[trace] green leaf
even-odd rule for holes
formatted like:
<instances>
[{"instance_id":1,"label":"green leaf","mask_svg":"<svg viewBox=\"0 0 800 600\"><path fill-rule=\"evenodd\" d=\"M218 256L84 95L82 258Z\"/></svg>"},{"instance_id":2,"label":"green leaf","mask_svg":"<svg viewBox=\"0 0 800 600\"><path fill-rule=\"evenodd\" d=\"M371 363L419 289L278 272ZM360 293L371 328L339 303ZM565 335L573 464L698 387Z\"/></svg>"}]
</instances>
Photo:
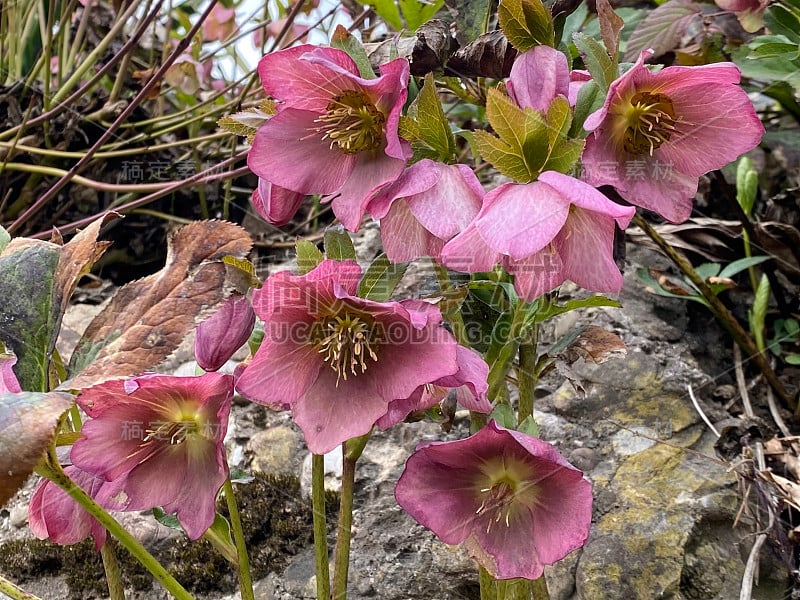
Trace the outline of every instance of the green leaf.
<instances>
[{"instance_id":1,"label":"green leaf","mask_svg":"<svg viewBox=\"0 0 800 600\"><path fill-rule=\"evenodd\" d=\"M764 23L772 34L785 35L789 40L800 44L800 16L792 10L779 4L773 4L769 6L764 15Z\"/></svg>"},{"instance_id":2,"label":"green leaf","mask_svg":"<svg viewBox=\"0 0 800 600\"><path fill-rule=\"evenodd\" d=\"M479 130L474 132L475 146L482 158L491 164L500 172L518 182L525 183L532 181L534 177L520 152L515 150L502 140L484 131Z\"/></svg>"},{"instance_id":3,"label":"green leaf","mask_svg":"<svg viewBox=\"0 0 800 600\"><path fill-rule=\"evenodd\" d=\"M596 81L590 80L582 85L578 93L569 134L570 137L585 137L586 133L583 129L583 124L588 116L600 108L603 104L605 97Z\"/></svg>"},{"instance_id":4,"label":"green leaf","mask_svg":"<svg viewBox=\"0 0 800 600\"><path fill-rule=\"evenodd\" d=\"M759 45L753 49L750 58L753 59L780 57L790 60L796 60L798 56L798 45L786 42L770 42Z\"/></svg>"},{"instance_id":5,"label":"green leaf","mask_svg":"<svg viewBox=\"0 0 800 600\"><path fill-rule=\"evenodd\" d=\"M537 45L554 46L554 27L552 17L549 11L540 0L501 0L497 10L498 20L500 27L511 44L521 52L528 50Z\"/></svg>"},{"instance_id":6,"label":"green leaf","mask_svg":"<svg viewBox=\"0 0 800 600\"><path fill-rule=\"evenodd\" d=\"M14 370L22 389L34 392L44 392L49 390L48 366L58 333L60 318L59 304L54 301L57 290L56 282L56 272L60 256L60 248L52 243L35 240L27 240L21 244L7 246L4 254L0 255L0 325L0 339L18 358Z\"/></svg>"},{"instance_id":7,"label":"green leaf","mask_svg":"<svg viewBox=\"0 0 800 600\"><path fill-rule=\"evenodd\" d=\"M171 529L183 531L179 521L175 514L168 514L160 507L155 507L152 509L153 515L157 522Z\"/></svg>"},{"instance_id":8,"label":"green leaf","mask_svg":"<svg viewBox=\"0 0 800 600\"><path fill-rule=\"evenodd\" d=\"M742 271L758 264L760 264L772 258L771 256L756 256L754 257L747 257L734 261L729 264L719 273L719 277L724 278L730 278Z\"/></svg>"},{"instance_id":9,"label":"green leaf","mask_svg":"<svg viewBox=\"0 0 800 600\"><path fill-rule=\"evenodd\" d=\"M750 216L756 198L758 187L758 173L753 167L752 161L748 157L744 156L738 161L736 176L737 200L746 215Z\"/></svg>"},{"instance_id":10,"label":"green leaf","mask_svg":"<svg viewBox=\"0 0 800 600\"><path fill-rule=\"evenodd\" d=\"M432 18L444 4L444 0L399 0L399 4L408 30L415 31L423 24Z\"/></svg>"},{"instance_id":11,"label":"green leaf","mask_svg":"<svg viewBox=\"0 0 800 600\"><path fill-rule=\"evenodd\" d=\"M706 280L711 277L719 276L722 277L720 273L721 267L718 263L703 263L695 268L697 275L704 280Z\"/></svg>"},{"instance_id":12,"label":"green leaf","mask_svg":"<svg viewBox=\"0 0 800 600\"><path fill-rule=\"evenodd\" d=\"M405 137L410 140L416 152L421 141L433 151L434 156L424 156L442 162L448 163L452 161L456 153L455 139L446 116L439 100L433 76L430 72L425 78L424 84L417 98L409 111L409 115L413 118L414 125L408 124L409 118L404 119L402 125L413 138ZM413 140L418 140L416 145Z\"/></svg>"},{"instance_id":13,"label":"green leaf","mask_svg":"<svg viewBox=\"0 0 800 600\"><path fill-rule=\"evenodd\" d=\"M3 251L10 241L11 237L9 233L0 225L0 254Z\"/></svg>"},{"instance_id":14,"label":"green leaf","mask_svg":"<svg viewBox=\"0 0 800 600\"><path fill-rule=\"evenodd\" d=\"M346 28L339 24L334 31L330 41L331 46L345 51L353 60L357 66L361 77L365 79L375 79L376 75L372 67L367 54L364 48L358 39L349 32Z\"/></svg>"},{"instance_id":15,"label":"green leaf","mask_svg":"<svg viewBox=\"0 0 800 600\"><path fill-rule=\"evenodd\" d=\"M539 430L538 425L534 419L530 414L524 421L518 425L517 430L528 435L532 437L539 437Z\"/></svg>"},{"instance_id":16,"label":"green leaf","mask_svg":"<svg viewBox=\"0 0 800 600\"><path fill-rule=\"evenodd\" d=\"M491 0L445 0L445 3L451 11L456 14L455 21L458 40L462 48L473 41L481 35L487 32L490 13L490 9L492 5Z\"/></svg>"},{"instance_id":17,"label":"green leaf","mask_svg":"<svg viewBox=\"0 0 800 600\"><path fill-rule=\"evenodd\" d=\"M324 239L325 256L329 259L339 261L352 260L356 260L356 254L351 237L346 230L340 227L339 228L325 230Z\"/></svg>"},{"instance_id":18,"label":"green leaf","mask_svg":"<svg viewBox=\"0 0 800 600\"><path fill-rule=\"evenodd\" d=\"M581 139L569 139L558 143L551 153L541 171L551 170L563 173L568 173L581 157L585 141Z\"/></svg>"},{"instance_id":19,"label":"green leaf","mask_svg":"<svg viewBox=\"0 0 800 600\"><path fill-rule=\"evenodd\" d=\"M537 311L535 318L535 322L543 322L555 316L575 310L591 307L614 307L618 308L623 306L617 301L601 295L595 295L584 299L578 299L570 300L561 305L555 304L546 305L546 309Z\"/></svg>"},{"instance_id":20,"label":"green leaf","mask_svg":"<svg viewBox=\"0 0 800 600\"><path fill-rule=\"evenodd\" d=\"M784 358L784 359L787 364L796 365L800 365L800 354L790 353L792 354L787 354Z\"/></svg>"},{"instance_id":21,"label":"green leaf","mask_svg":"<svg viewBox=\"0 0 800 600\"><path fill-rule=\"evenodd\" d=\"M654 51L655 56L659 56L678 47L682 37L693 21L701 19L702 13L702 5L695 3L691 0L671 0L653 9L636 27L627 42L624 60L630 62L637 60L642 50L650 48Z\"/></svg>"},{"instance_id":22,"label":"green leaf","mask_svg":"<svg viewBox=\"0 0 800 600\"><path fill-rule=\"evenodd\" d=\"M369 266L359 282L357 296L379 302L387 302L403 277L409 263L401 263L395 264L391 263L386 255L382 253Z\"/></svg>"},{"instance_id":23,"label":"green leaf","mask_svg":"<svg viewBox=\"0 0 800 600\"><path fill-rule=\"evenodd\" d=\"M489 419L493 420L498 424L506 429L515 430L516 428L516 416L512 408L507 403L502 402L495 405L489 416Z\"/></svg>"},{"instance_id":24,"label":"green leaf","mask_svg":"<svg viewBox=\"0 0 800 600\"><path fill-rule=\"evenodd\" d=\"M750 330L759 351L763 352L766 348L764 340L765 325L765 321L771 289L769 280L766 274L762 274L755 295L753 305L749 313L749 320Z\"/></svg>"},{"instance_id":25,"label":"green leaf","mask_svg":"<svg viewBox=\"0 0 800 600\"><path fill-rule=\"evenodd\" d=\"M614 64L604 47L594 39L582 33L577 33L573 35L573 40L583 60L584 64L602 91L607 92L611 83L616 79L618 74Z\"/></svg>"},{"instance_id":26,"label":"green leaf","mask_svg":"<svg viewBox=\"0 0 800 600\"><path fill-rule=\"evenodd\" d=\"M238 565L239 561L236 547L234 543L230 524L227 519L218 513L215 513L214 521L209 529L204 532L202 537L210 542L214 547L228 562L235 566Z\"/></svg>"},{"instance_id":27,"label":"green leaf","mask_svg":"<svg viewBox=\"0 0 800 600\"><path fill-rule=\"evenodd\" d=\"M387 25L397 31L403 30L403 25L398 7L393 0L357 0L361 5L365 6L372 7L379 16L385 21Z\"/></svg>"},{"instance_id":28,"label":"green leaf","mask_svg":"<svg viewBox=\"0 0 800 600\"><path fill-rule=\"evenodd\" d=\"M298 269L299 275L305 275L317 266L324 260L324 256L314 243L304 240L299 240L296 244L296 252Z\"/></svg>"},{"instance_id":29,"label":"green leaf","mask_svg":"<svg viewBox=\"0 0 800 600\"><path fill-rule=\"evenodd\" d=\"M698 302L710 308L710 306L703 296L696 290L692 287L686 290L686 294L679 294L667 291L652 277L648 268L644 267L640 267L637 271L637 277L651 292L661 296L667 297L678 298L684 300L690 300ZM688 282L686 282L688 288Z\"/></svg>"}]
</instances>

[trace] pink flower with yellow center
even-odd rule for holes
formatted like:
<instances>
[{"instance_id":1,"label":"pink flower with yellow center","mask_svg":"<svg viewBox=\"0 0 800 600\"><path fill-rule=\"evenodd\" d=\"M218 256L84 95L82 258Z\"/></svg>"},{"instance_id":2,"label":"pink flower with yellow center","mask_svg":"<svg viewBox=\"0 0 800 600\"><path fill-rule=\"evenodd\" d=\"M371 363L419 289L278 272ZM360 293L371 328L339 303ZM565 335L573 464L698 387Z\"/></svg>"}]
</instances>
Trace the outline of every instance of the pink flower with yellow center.
<instances>
[{"instance_id":1,"label":"pink flower with yellow center","mask_svg":"<svg viewBox=\"0 0 800 600\"><path fill-rule=\"evenodd\" d=\"M302 45L266 55L260 61L258 69L265 92L278 101L277 113L257 130L247 163L254 173L276 186L301 194L320 194L332 203L334 213L349 230L357 230L369 201L376 192L399 177L410 154L410 146L398 137L398 127L400 112L406 99L409 74L408 60L397 59L380 66L381 75L375 79L361 79L356 64L346 53L337 49Z\"/></svg>"},{"instance_id":2,"label":"pink flower with yellow center","mask_svg":"<svg viewBox=\"0 0 800 600\"><path fill-rule=\"evenodd\" d=\"M253 308L264 323L264 341L237 381L236 388L246 398L265 405L291 408L294 420L303 431L308 448L314 453L324 454L348 439L366 434L394 400L408 398L421 386L459 372L456 340L443 326L440 311L432 305L414 300L399 302L376 302L354 296L362 270L355 262L326 260L304 276L297 276L285 271L274 274L253 295Z\"/></svg>"},{"instance_id":3,"label":"pink flower with yellow center","mask_svg":"<svg viewBox=\"0 0 800 600\"><path fill-rule=\"evenodd\" d=\"M102 383L82 391L75 401L91 417L82 427L82 438L76 441L70 454L73 464L86 472L119 484L124 494L126 510L145 510L160 506L166 513L177 513L177 517L190 539L198 539L214 521L217 494L228 475L228 468L223 444L233 392L233 376L216 373L208 373L197 377L177 377L162 375L150 375Z\"/></svg>"},{"instance_id":4,"label":"pink flower with yellow center","mask_svg":"<svg viewBox=\"0 0 800 600\"><path fill-rule=\"evenodd\" d=\"M675 66L652 72L643 63L653 52L647 51L642 53L633 67L611 85L603 107L585 119L584 129L593 132L587 139L583 155L584 179L593 186L612 185L629 203L654 211L670 221L678 223L689 218L700 175L721 168L759 144L764 129L745 91L739 87L740 71L733 63L722 63L691 67Z\"/></svg>"},{"instance_id":5,"label":"pink flower with yellow center","mask_svg":"<svg viewBox=\"0 0 800 600\"><path fill-rule=\"evenodd\" d=\"M469 438L452 442L434 442L420 445L408 460L396 487L395 495L399 505L420 523L434 532L443 542L454 545L463 544L470 554L497 579L522 578L535 579L541 576L545 565L552 564L583 545L588 537L592 510L591 484L548 443L519 432L506 429L492 422Z\"/></svg>"}]
</instances>

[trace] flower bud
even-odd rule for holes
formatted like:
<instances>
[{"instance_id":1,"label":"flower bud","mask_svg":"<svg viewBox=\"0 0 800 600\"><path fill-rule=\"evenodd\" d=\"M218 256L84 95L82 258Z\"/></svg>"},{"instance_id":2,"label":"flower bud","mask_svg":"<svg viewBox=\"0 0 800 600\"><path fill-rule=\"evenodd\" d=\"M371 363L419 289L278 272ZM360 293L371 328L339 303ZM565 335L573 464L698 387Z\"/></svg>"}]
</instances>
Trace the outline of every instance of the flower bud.
<instances>
[{"instance_id":1,"label":"flower bud","mask_svg":"<svg viewBox=\"0 0 800 600\"><path fill-rule=\"evenodd\" d=\"M218 311L197 327L195 342L195 356L199 365L206 371L216 371L246 342L253 329L256 317L248 297L236 295L228 298Z\"/></svg>"}]
</instances>

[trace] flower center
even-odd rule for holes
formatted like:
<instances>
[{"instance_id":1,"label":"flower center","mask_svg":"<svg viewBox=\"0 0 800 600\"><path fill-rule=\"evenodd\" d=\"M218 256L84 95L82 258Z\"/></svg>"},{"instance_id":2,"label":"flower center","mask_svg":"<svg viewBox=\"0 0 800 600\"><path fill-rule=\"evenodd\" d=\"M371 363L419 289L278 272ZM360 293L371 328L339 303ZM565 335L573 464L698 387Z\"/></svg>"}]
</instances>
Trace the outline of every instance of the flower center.
<instances>
[{"instance_id":1,"label":"flower center","mask_svg":"<svg viewBox=\"0 0 800 600\"><path fill-rule=\"evenodd\" d=\"M331 139L330 147L337 145L340 150L348 154L356 154L364 151L377 149L382 146L384 139L384 132L385 116L380 112L363 92L351 90L337 96L327 105L326 112L314 121L321 125L316 130L324 134L322 139Z\"/></svg>"},{"instance_id":2,"label":"flower center","mask_svg":"<svg viewBox=\"0 0 800 600\"><path fill-rule=\"evenodd\" d=\"M358 317L349 315L329 318L322 326L322 338L318 344L318 352L337 374L337 386L341 379L347 380L349 374L356 376L366 371L368 357L377 362L377 355L372 346L374 342L370 326Z\"/></svg>"},{"instance_id":3,"label":"flower center","mask_svg":"<svg viewBox=\"0 0 800 600\"><path fill-rule=\"evenodd\" d=\"M501 479L493 482L491 486L480 490L483 495L481 504L474 514L479 515L488 514L489 518L487 524L486 533L489 533L493 524L503 520L507 528L510 527L510 515L516 495L516 484L510 479L505 477Z\"/></svg>"},{"instance_id":4,"label":"flower center","mask_svg":"<svg viewBox=\"0 0 800 600\"><path fill-rule=\"evenodd\" d=\"M627 112L627 127L624 134L623 148L629 153L639 155L647 153L652 156L654 150L670 139L671 135L677 131L676 126L677 122L672 101L664 94L645 92L640 92L631 97L631 106Z\"/></svg>"},{"instance_id":5,"label":"flower center","mask_svg":"<svg viewBox=\"0 0 800 600\"><path fill-rule=\"evenodd\" d=\"M176 421L153 421L149 423L149 427L145 431L146 435L143 439L143 442L156 441L167 441L172 445L178 445L182 443L192 434L197 433L199 429L196 421L189 419Z\"/></svg>"}]
</instances>

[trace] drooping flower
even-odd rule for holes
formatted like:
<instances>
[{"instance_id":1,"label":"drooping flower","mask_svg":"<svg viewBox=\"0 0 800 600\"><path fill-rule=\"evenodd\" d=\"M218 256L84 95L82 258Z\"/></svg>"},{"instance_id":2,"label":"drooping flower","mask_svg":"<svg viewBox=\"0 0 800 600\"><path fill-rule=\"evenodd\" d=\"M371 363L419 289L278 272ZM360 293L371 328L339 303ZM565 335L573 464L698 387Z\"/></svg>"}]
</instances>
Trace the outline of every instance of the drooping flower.
<instances>
[{"instance_id":1,"label":"drooping flower","mask_svg":"<svg viewBox=\"0 0 800 600\"><path fill-rule=\"evenodd\" d=\"M258 186L254 191L252 197L253 206L257 214L267 222L276 226L286 225L296 213L305 198L306 194L294 192L276 185L260 177Z\"/></svg>"},{"instance_id":2,"label":"drooping flower","mask_svg":"<svg viewBox=\"0 0 800 600\"><path fill-rule=\"evenodd\" d=\"M715 0L715 3L724 10L733 12L736 16L744 30L750 33L754 33L763 27L764 23L763 17L766 9L769 4L769 0Z\"/></svg>"},{"instance_id":3,"label":"drooping flower","mask_svg":"<svg viewBox=\"0 0 800 600\"><path fill-rule=\"evenodd\" d=\"M701 175L724 166L759 144L764 129L745 91L739 87L740 71L733 63L722 63L691 67L673 66L652 73L643 63L653 52L645 50L629 71L612 83L603 107L587 118L583 127L590 133L583 153L584 179L593 186L612 185L626 201L657 213L672 222L683 222L691 215L692 203Z\"/></svg>"},{"instance_id":4,"label":"drooping flower","mask_svg":"<svg viewBox=\"0 0 800 600\"><path fill-rule=\"evenodd\" d=\"M470 554L497 579L520 578L535 579L542 575L545 565L552 564L584 544L589 534L592 501L591 484L548 443L519 432L506 429L491 421L488 425L469 438L452 442L434 442L420 445L408 460L395 489L396 500L414 519L431 530L445 543L455 545L463 543Z\"/></svg>"},{"instance_id":5,"label":"drooping flower","mask_svg":"<svg viewBox=\"0 0 800 600\"><path fill-rule=\"evenodd\" d=\"M409 65L406 59L397 59L381 66L381 76L370 80L361 78L355 62L342 50L303 45L268 54L261 59L258 69L265 92L278 101L277 113L258 129L248 156L248 165L255 174L277 186L302 194L320 194L332 202L334 213L349 230L357 230L369 201L375 193L400 175L410 154L410 146L397 136L400 112L407 96Z\"/></svg>"},{"instance_id":6,"label":"drooping flower","mask_svg":"<svg viewBox=\"0 0 800 600\"><path fill-rule=\"evenodd\" d=\"M198 365L206 371L216 371L224 365L239 348L247 342L255 324L256 317L249 300L246 296L236 296L229 297L222 306L210 317L197 327L195 341L195 355Z\"/></svg>"},{"instance_id":7,"label":"drooping flower","mask_svg":"<svg viewBox=\"0 0 800 600\"><path fill-rule=\"evenodd\" d=\"M107 532L104 527L61 488L50 480L41 479L32 495L29 506L29 526L34 535L40 539L49 539L53 542L65 545L78 543L91 536L94 540L95 546L98 552L107 539ZM90 474L73 465L64 466L64 472L103 508L120 510L124 509L124 505L117 498L121 492L120 481L108 482L102 477Z\"/></svg>"},{"instance_id":8,"label":"drooping flower","mask_svg":"<svg viewBox=\"0 0 800 600\"><path fill-rule=\"evenodd\" d=\"M0 342L0 394L7 393L18 393L22 391L21 387L15 374L13 368L17 361L16 356L12 353L8 352L2 342Z\"/></svg>"},{"instance_id":9,"label":"drooping flower","mask_svg":"<svg viewBox=\"0 0 800 600\"><path fill-rule=\"evenodd\" d=\"M613 244L615 225L625 229L636 210L632 207L624 207L609 200L593 187L562 173L546 170L536 181L526 184L504 184L487 193L479 214L465 230L445 245L441 255L443 263L453 269L468 272L489 271L499 262L515 277L514 287L521 298L528 302L569 280L589 290L600 292L618 292L622 285L622 277L613 259Z\"/></svg>"},{"instance_id":10,"label":"drooping flower","mask_svg":"<svg viewBox=\"0 0 800 600\"><path fill-rule=\"evenodd\" d=\"M221 42L231 37L238 28L236 21L236 12L235 8L227 8L220 4L216 4L202 25L203 37L205 41L211 41L216 40Z\"/></svg>"},{"instance_id":11,"label":"drooping flower","mask_svg":"<svg viewBox=\"0 0 800 600\"><path fill-rule=\"evenodd\" d=\"M482 413L490 413L493 405L487 400L489 366L475 350L458 345L457 350L458 371L452 375L445 376L431 383L420 387L408 398L395 400L389 404L386 414L377 421L378 428L386 429L400 422L411 414L429 409L446 399L451 390L455 390L456 403L471 411Z\"/></svg>"},{"instance_id":12,"label":"drooping flower","mask_svg":"<svg viewBox=\"0 0 800 600\"><path fill-rule=\"evenodd\" d=\"M380 220L383 248L391 262L409 261L425 256L437 259L445 242L464 229L480 209L484 191L472 169L465 165L448 165L428 159L423 159L407 168L397 180L380 192L370 203L368 209L372 216Z\"/></svg>"},{"instance_id":13,"label":"drooping flower","mask_svg":"<svg viewBox=\"0 0 800 600\"><path fill-rule=\"evenodd\" d=\"M557 96L570 97L570 71L566 56L561 52L549 46L539 45L517 56L514 62L506 84L509 96L520 108L533 108L544 113Z\"/></svg>"},{"instance_id":14,"label":"drooping flower","mask_svg":"<svg viewBox=\"0 0 800 600\"><path fill-rule=\"evenodd\" d=\"M253 295L253 307L264 323L264 341L237 381L236 388L247 399L270 406L281 405L291 407L294 420L304 432L307 445L313 453L324 454L348 439L367 433L386 411L390 401L409 397L418 387L458 372L456 340L442 325L441 313L431 305L421 306L415 301L381 303L354 296L362 270L355 262L325 260L306 275L297 276L285 271L274 274Z\"/></svg>"},{"instance_id":15,"label":"drooping flower","mask_svg":"<svg viewBox=\"0 0 800 600\"><path fill-rule=\"evenodd\" d=\"M214 521L216 496L229 473L223 444L233 392L233 376L216 373L207 373L197 377L177 377L162 375L149 375L106 382L84 390L77 398L77 403L91 418L82 426L83 437L74 443L70 456L74 465L90 473L119 484L127 497L127 510L145 510L160 506L168 513L177 513L177 517L190 539L198 539Z\"/></svg>"}]
</instances>

